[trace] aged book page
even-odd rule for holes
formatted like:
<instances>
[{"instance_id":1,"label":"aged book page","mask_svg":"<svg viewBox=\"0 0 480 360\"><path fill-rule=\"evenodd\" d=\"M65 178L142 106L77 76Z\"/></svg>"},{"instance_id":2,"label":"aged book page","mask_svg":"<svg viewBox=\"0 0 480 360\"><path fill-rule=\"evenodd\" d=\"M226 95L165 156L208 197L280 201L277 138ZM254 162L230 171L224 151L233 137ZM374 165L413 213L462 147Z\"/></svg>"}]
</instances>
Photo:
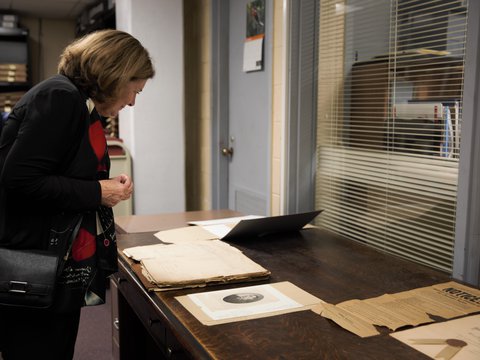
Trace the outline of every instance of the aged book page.
<instances>
[{"instance_id":1,"label":"aged book page","mask_svg":"<svg viewBox=\"0 0 480 360\"><path fill-rule=\"evenodd\" d=\"M270 272L244 255L239 249L219 240L191 242L173 244L160 244L124 249L125 254L141 262L144 276L152 283L160 287L178 287L184 285L195 285L202 286L211 282L222 282L237 281L241 279L249 279L268 276Z\"/></svg>"}]
</instances>

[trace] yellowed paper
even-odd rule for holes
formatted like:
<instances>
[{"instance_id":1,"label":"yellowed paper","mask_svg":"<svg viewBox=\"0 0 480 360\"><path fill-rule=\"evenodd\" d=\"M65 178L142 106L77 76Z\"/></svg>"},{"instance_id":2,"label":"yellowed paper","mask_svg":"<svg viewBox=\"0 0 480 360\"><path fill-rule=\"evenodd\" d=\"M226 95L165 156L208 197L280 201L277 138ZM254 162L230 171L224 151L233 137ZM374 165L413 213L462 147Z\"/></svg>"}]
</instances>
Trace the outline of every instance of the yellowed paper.
<instances>
[{"instance_id":1,"label":"yellowed paper","mask_svg":"<svg viewBox=\"0 0 480 360\"><path fill-rule=\"evenodd\" d=\"M280 282L282 283L267 284L207 292L176 297L176 299L204 325L214 325L283 314L297 311L308 310L324 301L306 292L289 282Z\"/></svg>"},{"instance_id":2,"label":"yellowed paper","mask_svg":"<svg viewBox=\"0 0 480 360\"><path fill-rule=\"evenodd\" d=\"M128 248L124 249L123 252L127 257L138 262L144 259L154 257L159 253L161 253L163 246L169 246L165 244L156 244L154 245L140 246Z\"/></svg>"},{"instance_id":3,"label":"yellowed paper","mask_svg":"<svg viewBox=\"0 0 480 360\"><path fill-rule=\"evenodd\" d=\"M438 302L438 300L434 293L428 288L420 288L412 291L408 291L397 293L392 295L403 303L407 303L413 306L423 310L426 314L438 314L442 313L444 318L453 318L464 314L460 312L445 305L442 301Z\"/></svg>"},{"instance_id":4,"label":"yellowed paper","mask_svg":"<svg viewBox=\"0 0 480 360\"><path fill-rule=\"evenodd\" d=\"M440 306L440 311L435 315L443 316L446 310L456 313L456 316L468 314L475 312L480 311L480 290L476 289L454 282L449 282L442 284L434 285L428 288L422 288L418 293L418 297L421 298L424 302L433 303Z\"/></svg>"},{"instance_id":5,"label":"yellowed paper","mask_svg":"<svg viewBox=\"0 0 480 360\"><path fill-rule=\"evenodd\" d=\"M320 314L325 317L334 321L341 326L351 332L363 338L366 337L377 335L379 334L378 330L369 322L346 311L341 308L331 304L324 303L313 308L312 310L318 314Z\"/></svg>"},{"instance_id":6,"label":"yellowed paper","mask_svg":"<svg viewBox=\"0 0 480 360\"><path fill-rule=\"evenodd\" d=\"M480 359L480 315L475 315L440 323L432 324L420 327L392 333L391 336L434 359L442 359L446 360L450 359L459 360L476 360Z\"/></svg>"},{"instance_id":7,"label":"yellowed paper","mask_svg":"<svg viewBox=\"0 0 480 360\"><path fill-rule=\"evenodd\" d=\"M447 319L473 313L480 312L480 290L469 287L453 282L448 282L441 284L430 286L393 294L387 294L374 298L363 300L353 299L340 303L333 307L329 306L329 310L321 313L321 315L333 320L346 329L355 333L360 336L367 334L360 330L365 328L364 323L387 327L394 330L404 326L414 326L434 321L429 315L434 315Z\"/></svg>"},{"instance_id":8,"label":"yellowed paper","mask_svg":"<svg viewBox=\"0 0 480 360\"><path fill-rule=\"evenodd\" d=\"M387 294L378 297L365 300L365 302L373 307L377 313L381 313L385 314L384 317L383 325L393 330L395 330L403 326L410 325L417 325L431 322L433 321L423 309L404 301L398 299L394 296Z\"/></svg>"},{"instance_id":9,"label":"yellowed paper","mask_svg":"<svg viewBox=\"0 0 480 360\"><path fill-rule=\"evenodd\" d=\"M203 285L209 282L219 282L244 279L270 275L270 272L251 260L236 248L219 240L173 244L160 244L134 248L125 249L125 253L140 261L143 268L143 273L150 282L160 287L169 286L177 287L186 284L196 284Z\"/></svg>"},{"instance_id":10,"label":"yellowed paper","mask_svg":"<svg viewBox=\"0 0 480 360\"><path fill-rule=\"evenodd\" d=\"M199 226L187 226L189 227L184 227L167 230L158 232L153 235L163 242L168 243L177 243L192 242L204 240L208 240L219 239L219 237L203 228Z\"/></svg>"},{"instance_id":11,"label":"yellowed paper","mask_svg":"<svg viewBox=\"0 0 480 360\"><path fill-rule=\"evenodd\" d=\"M382 326L386 326L393 330L403 326L408 325L407 319L402 318L402 313L397 313L393 310L386 307L381 307L378 303L359 300L350 300L337 305L338 308L357 317L370 324Z\"/></svg>"}]
</instances>

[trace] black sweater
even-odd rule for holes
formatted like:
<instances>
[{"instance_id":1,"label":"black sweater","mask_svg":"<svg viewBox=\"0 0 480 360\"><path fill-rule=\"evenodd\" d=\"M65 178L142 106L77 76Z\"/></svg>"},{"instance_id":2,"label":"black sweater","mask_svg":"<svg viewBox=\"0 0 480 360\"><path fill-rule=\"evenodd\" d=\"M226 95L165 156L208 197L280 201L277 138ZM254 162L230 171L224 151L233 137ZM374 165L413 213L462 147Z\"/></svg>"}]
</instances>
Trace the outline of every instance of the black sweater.
<instances>
[{"instance_id":1,"label":"black sweater","mask_svg":"<svg viewBox=\"0 0 480 360\"><path fill-rule=\"evenodd\" d=\"M100 183L96 180L98 160L89 142L89 114L86 103L87 98L66 76L56 75L32 88L14 107L0 136L0 244L20 248L45 248L53 215L62 212L94 211L101 203Z\"/></svg>"}]
</instances>

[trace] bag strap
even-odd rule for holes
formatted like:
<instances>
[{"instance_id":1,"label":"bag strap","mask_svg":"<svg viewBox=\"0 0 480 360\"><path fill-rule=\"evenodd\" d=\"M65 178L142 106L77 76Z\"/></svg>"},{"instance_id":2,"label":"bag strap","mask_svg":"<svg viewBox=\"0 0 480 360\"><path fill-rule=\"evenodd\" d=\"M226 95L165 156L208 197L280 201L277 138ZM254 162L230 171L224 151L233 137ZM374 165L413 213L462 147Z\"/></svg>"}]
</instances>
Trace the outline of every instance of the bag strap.
<instances>
[{"instance_id":1,"label":"bag strap","mask_svg":"<svg viewBox=\"0 0 480 360\"><path fill-rule=\"evenodd\" d=\"M83 216L79 216L79 217L71 234L71 235L67 244L67 250L63 258L64 261L66 261L72 249L73 245L73 243L79 231L83 218Z\"/></svg>"},{"instance_id":2,"label":"bag strap","mask_svg":"<svg viewBox=\"0 0 480 360\"><path fill-rule=\"evenodd\" d=\"M50 236L48 250L56 255L59 260L57 272L57 276L60 275L73 247L73 243L80 229L83 218L83 214L73 214L75 215L63 213L56 216L51 230L50 231Z\"/></svg>"}]
</instances>

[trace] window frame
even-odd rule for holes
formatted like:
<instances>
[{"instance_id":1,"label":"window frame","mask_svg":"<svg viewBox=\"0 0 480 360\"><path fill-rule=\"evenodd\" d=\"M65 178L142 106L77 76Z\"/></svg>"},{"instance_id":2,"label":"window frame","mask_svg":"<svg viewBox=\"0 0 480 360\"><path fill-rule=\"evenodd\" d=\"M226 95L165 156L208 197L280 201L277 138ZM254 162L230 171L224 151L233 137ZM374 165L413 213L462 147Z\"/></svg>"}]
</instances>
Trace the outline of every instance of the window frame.
<instances>
[{"instance_id":1,"label":"window frame","mask_svg":"<svg viewBox=\"0 0 480 360\"><path fill-rule=\"evenodd\" d=\"M470 0L468 7L467 36L464 74L465 72L463 107L463 119L458 181L457 204L452 278L480 287L480 215L480 143L474 139L480 139L480 126L476 120L480 118L480 45L480 2ZM300 77L301 72L309 71L314 75L315 69L304 69L308 64L302 63L302 51L318 25L318 17L314 22L314 29L307 29L301 26L303 14L301 10L301 2L285 0L289 18L287 31L288 37L287 45L288 61L287 68L291 69L288 73L287 90L286 88L288 109L286 116L287 130L286 139L286 176L289 180L285 187L285 197L284 212L289 213L303 209L310 209L315 195L314 180L310 183L300 180L299 166L309 164L310 168L305 171L314 179L316 166L315 152L309 151L309 143L301 152L302 144L299 136L301 129L314 129L316 121L314 109L309 116L299 116L300 100L293 97L316 97L316 87L305 86L306 79ZM308 196L303 196L302 192L307 191Z\"/></svg>"},{"instance_id":2,"label":"window frame","mask_svg":"<svg viewBox=\"0 0 480 360\"><path fill-rule=\"evenodd\" d=\"M457 197L456 230L454 247L453 278L460 280L473 285L480 286L480 171L480 145L478 141L480 137L480 126L478 122L480 115L480 46L480 1L469 1L468 8L466 53L465 58L462 136L461 140Z\"/></svg>"}]
</instances>

